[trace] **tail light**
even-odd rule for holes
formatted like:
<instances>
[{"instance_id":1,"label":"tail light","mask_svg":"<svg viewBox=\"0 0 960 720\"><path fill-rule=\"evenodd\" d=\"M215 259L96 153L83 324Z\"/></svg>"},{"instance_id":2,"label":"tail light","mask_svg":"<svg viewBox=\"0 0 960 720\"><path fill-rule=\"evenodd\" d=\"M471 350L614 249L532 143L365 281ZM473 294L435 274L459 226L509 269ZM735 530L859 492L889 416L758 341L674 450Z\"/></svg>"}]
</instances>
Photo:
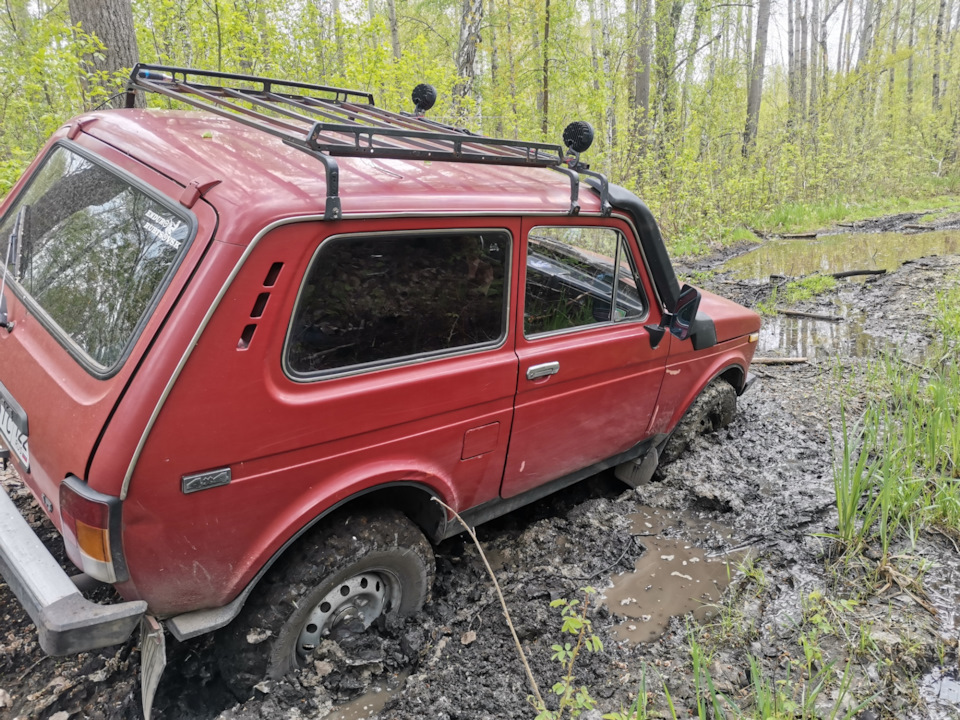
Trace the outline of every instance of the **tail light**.
<instances>
[{"instance_id":1,"label":"tail light","mask_svg":"<svg viewBox=\"0 0 960 720\"><path fill-rule=\"evenodd\" d=\"M121 504L119 498L94 491L78 478L69 475L60 485L60 504L61 528L67 555L76 566L89 576L104 582L113 583L127 579L126 567L122 557L120 516Z\"/></svg>"}]
</instances>

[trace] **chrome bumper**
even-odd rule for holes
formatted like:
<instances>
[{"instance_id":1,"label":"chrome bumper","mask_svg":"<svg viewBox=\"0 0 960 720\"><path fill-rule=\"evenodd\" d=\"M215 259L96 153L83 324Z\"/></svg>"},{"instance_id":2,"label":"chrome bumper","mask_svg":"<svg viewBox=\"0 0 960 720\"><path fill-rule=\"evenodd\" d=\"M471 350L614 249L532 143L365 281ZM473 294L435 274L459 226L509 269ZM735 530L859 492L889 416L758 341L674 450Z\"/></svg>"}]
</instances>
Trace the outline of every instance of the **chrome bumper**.
<instances>
[{"instance_id":1,"label":"chrome bumper","mask_svg":"<svg viewBox=\"0 0 960 720\"><path fill-rule=\"evenodd\" d=\"M123 643L131 635L148 607L142 600L110 605L100 605L87 600L28 525L7 493L0 490L0 573L38 628L40 647L49 655L67 655Z\"/></svg>"}]
</instances>

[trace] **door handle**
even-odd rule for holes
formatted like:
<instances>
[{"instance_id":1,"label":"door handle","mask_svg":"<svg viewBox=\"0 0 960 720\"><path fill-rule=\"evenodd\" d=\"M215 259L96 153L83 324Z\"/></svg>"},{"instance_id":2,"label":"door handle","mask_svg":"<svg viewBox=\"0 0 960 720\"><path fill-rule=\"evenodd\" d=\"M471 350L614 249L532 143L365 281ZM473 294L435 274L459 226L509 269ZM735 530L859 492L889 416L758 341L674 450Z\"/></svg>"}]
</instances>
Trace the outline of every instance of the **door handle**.
<instances>
[{"instance_id":1,"label":"door handle","mask_svg":"<svg viewBox=\"0 0 960 720\"><path fill-rule=\"evenodd\" d=\"M559 361L550 362L534 365L527 369L526 376L528 380L533 380L553 375L559 372Z\"/></svg>"}]
</instances>

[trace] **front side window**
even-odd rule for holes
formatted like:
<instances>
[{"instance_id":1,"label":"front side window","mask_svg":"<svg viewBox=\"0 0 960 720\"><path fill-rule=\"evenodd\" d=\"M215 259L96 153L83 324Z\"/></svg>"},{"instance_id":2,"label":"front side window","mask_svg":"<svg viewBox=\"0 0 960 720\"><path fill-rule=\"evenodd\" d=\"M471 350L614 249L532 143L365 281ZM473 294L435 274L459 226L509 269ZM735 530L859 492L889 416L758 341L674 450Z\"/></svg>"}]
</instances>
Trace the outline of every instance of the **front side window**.
<instances>
[{"instance_id":1,"label":"front side window","mask_svg":"<svg viewBox=\"0 0 960 720\"><path fill-rule=\"evenodd\" d=\"M524 315L524 334L528 337L559 330L646 317L646 305L626 239L617 230L601 227L564 227L533 227L528 236Z\"/></svg>"},{"instance_id":2,"label":"front side window","mask_svg":"<svg viewBox=\"0 0 960 720\"><path fill-rule=\"evenodd\" d=\"M321 245L308 270L293 315L285 356L287 370L295 376L306 376L346 369L356 369L500 342L506 333L508 260L510 256L510 237L505 231L476 231L332 238Z\"/></svg>"},{"instance_id":3,"label":"front side window","mask_svg":"<svg viewBox=\"0 0 960 720\"><path fill-rule=\"evenodd\" d=\"M119 176L61 145L52 151L0 224L0 256L6 263L7 285L17 284L21 293L38 305L55 326L101 370L119 363L148 315L152 302L188 243L193 226L189 218L163 204Z\"/></svg>"}]
</instances>

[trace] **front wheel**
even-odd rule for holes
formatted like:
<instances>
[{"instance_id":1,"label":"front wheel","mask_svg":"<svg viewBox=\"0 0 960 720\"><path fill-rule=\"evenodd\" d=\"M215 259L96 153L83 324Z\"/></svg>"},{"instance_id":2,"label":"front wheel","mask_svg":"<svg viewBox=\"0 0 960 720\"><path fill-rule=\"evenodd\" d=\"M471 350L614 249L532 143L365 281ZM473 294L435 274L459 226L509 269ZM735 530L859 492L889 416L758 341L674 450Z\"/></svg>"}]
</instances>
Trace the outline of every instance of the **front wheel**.
<instances>
[{"instance_id":1,"label":"front wheel","mask_svg":"<svg viewBox=\"0 0 960 720\"><path fill-rule=\"evenodd\" d=\"M224 630L220 656L221 673L229 688L242 697L261 679L281 677L299 666L307 665L320 643L327 638L340 642L364 632L381 618L400 617L417 612L428 598L436 567L431 547L418 528L400 512L386 509L367 513L340 513L325 520L301 539L268 571L234 622Z\"/></svg>"},{"instance_id":2,"label":"front wheel","mask_svg":"<svg viewBox=\"0 0 960 720\"><path fill-rule=\"evenodd\" d=\"M660 457L660 464L663 465L674 461L683 453L696 436L718 430L730 424L736 413L737 394L735 389L725 380L718 378L710 383L692 403L669 438Z\"/></svg>"}]
</instances>

